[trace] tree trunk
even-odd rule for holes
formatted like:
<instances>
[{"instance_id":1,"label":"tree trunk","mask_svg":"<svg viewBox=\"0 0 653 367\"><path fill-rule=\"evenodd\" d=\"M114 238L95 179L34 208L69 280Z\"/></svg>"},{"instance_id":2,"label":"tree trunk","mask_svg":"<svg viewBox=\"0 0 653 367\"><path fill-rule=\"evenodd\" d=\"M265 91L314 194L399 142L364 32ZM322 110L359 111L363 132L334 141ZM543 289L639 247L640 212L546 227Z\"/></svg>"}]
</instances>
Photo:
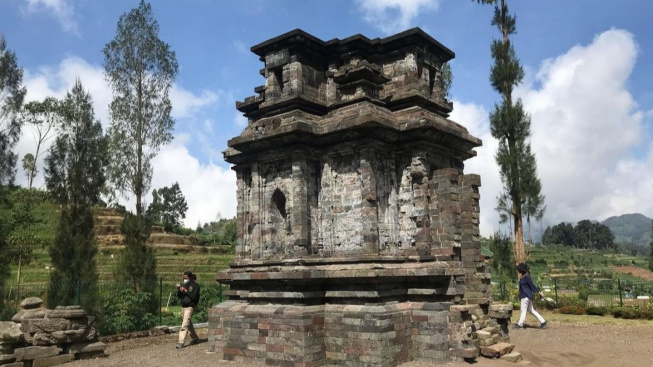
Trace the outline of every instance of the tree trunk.
<instances>
[{"instance_id":1,"label":"tree trunk","mask_svg":"<svg viewBox=\"0 0 653 367\"><path fill-rule=\"evenodd\" d=\"M20 284L21 267L22 263L22 256L19 256L18 260L17 277L17 283Z\"/></svg>"},{"instance_id":2,"label":"tree trunk","mask_svg":"<svg viewBox=\"0 0 653 367\"><path fill-rule=\"evenodd\" d=\"M532 245L533 243L533 235L531 232L531 217L530 215L526 215L526 224L528 227L528 243Z\"/></svg>"}]
</instances>

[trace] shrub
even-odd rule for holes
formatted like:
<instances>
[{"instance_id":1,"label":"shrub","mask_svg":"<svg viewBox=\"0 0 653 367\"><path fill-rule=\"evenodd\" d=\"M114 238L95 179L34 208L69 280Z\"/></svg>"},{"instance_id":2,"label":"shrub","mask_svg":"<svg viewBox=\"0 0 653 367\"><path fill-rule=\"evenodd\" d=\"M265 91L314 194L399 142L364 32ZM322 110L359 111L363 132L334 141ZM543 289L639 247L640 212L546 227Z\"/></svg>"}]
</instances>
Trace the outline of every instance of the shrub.
<instances>
[{"instance_id":1,"label":"shrub","mask_svg":"<svg viewBox=\"0 0 653 367\"><path fill-rule=\"evenodd\" d=\"M558 299L558 306L561 307L569 306L585 308L587 307L587 302L583 300L576 297L568 296L560 296Z\"/></svg>"},{"instance_id":2,"label":"shrub","mask_svg":"<svg viewBox=\"0 0 653 367\"><path fill-rule=\"evenodd\" d=\"M102 316L101 331L101 335L109 335L142 330L147 330L155 326L157 317L153 314L147 311L151 309L154 302L154 294L145 292L137 292L133 289L128 287L116 291L112 296L108 297L104 300Z\"/></svg>"},{"instance_id":3,"label":"shrub","mask_svg":"<svg viewBox=\"0 0 653 367\"><path fill-rule=\"evenodd\" d=\"M580 315L584 315L586 310L582 307L576 306L564 306L559 309L559 312L563 314Z\"/></svg>"},{"instance_id":4,"label":"shrub","mask_svg":"<svg viewBox=\"0 0 653 367\"><path fill-rule=\"evenodd\" d=\"M576 288L576 289L578 293L578 297L580 300L587 301L589 295L587 287L583 285L581 285Z\"/></svg>"},{"instance_id":5,"label":"shrub","mask_svg":"<svg viewBox=\"0 0 653 367\"><path fill-rule=\"evenodd\" d=\"M608 308L604 307L596 306L590 306L585 309L587 315L590 315L603 316L609 313L609 312Z\"/></svg>"},{"instance_id":6,"label":"shrub","mask_svg":"<svg viewBox=\"0 0 653 367\"><path fill-rule=\"evenodd\" d=\"M625 307L621 307L613 309L613 317L617 318L630 319L635 319L640 318L640 312L637 310L633 308Z\"/></svg>"}]
</instances>

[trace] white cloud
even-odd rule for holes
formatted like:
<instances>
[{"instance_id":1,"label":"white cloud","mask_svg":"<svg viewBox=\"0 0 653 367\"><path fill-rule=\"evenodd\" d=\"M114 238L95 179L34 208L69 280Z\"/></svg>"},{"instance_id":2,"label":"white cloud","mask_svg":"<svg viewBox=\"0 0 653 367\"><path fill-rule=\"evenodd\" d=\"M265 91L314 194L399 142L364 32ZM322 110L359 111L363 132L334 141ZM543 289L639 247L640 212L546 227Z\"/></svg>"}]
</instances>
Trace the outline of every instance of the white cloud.
<instances>
[{"instance_id":1,"label":"white cloud","mask_svg":"<svg viewBox=\"0 0 653 367\"><path fill-rule=\"evenodd\" d=\"M212 163L203 164L195 157L191 155L185 145L191 140L190 136L183 134L178 136L173 143L162 148L157 156L153 159L152 164L155 168L151 186L155 189L171 185L178 181L181 190L185 197L189 208L184 221L185 226L194 229L198 222L204 223L215 219L217 213L220 212L223 218L231 218L235 216L237 203L236 196L236 174L231 170L225 169ZM131 198L127 200L121 200L129 210L135 210L135 199ZM152 199L150 190L143 198L144 203L149 203Z\"/></svg>"},{"instance_id":2,"label":"white cloud","mask_svg":"<svg viewBox=\"0 0 653 367\"><path fill-rule=\"evenodd\" d=\"M236 126L243 128L247 125L248 121L248 119L240 112L236 112L234 116L234 122Z\"/></svg>"},{"instance_id":3,"label":"white cloud","mask_svg":"<svg viewBox=\"0 0 653 367\"><path fill-rule=\"evenodd\" d=\"M173 108L172 113L173 117L179 119L188 117L202 109L218 102L220 92L205 90L199 95L197 95L176 85L174 85L170 92L170 98L173 103Z\"/></svg>"},{"instance_id":4,"label":"white cloud","mask_svg":"<svg viewBox=\"0 0 653 367\"><path fill-rule=\"evenodd\" d=\"M212 163L202 165L198 158L191 155L186 147L200 143L216 151L206 151L202 152L210 157L220 157L220 152L216 150L215 144L209 144L209 136L213 131L214 121L206 118L198 119L196 117L213 108L222 93L218 91L205 90L198 94L176 85L170 90L174 116L179 122L203 133L191 134L178 133L171 145L163 147L153 162L154 170L152 187L157 188L170 185L178 180L188 202L189 209L185 223L193 227L200 221L205 222L214 219L218 210L226 217L235 216L236 202L235 174ZM108 106L112 99L112 92L105 80L102 67L98 65L93 65L78 57L68 57L55 66L43 66L33 70L25 70L24 83L28 91L26 101L41 100L49 96L60 98L64 97L74 84L76 78L80 78L85 89L92 95L95 114L102 122L105 128L110 124ZM34 152L36 145L30 132L25 127L17 147L19 159L29 152ZM42 171L44 154L39 163L39 173L35 180L35 187L41 187L44 182ZM17 184L26 185L27 180L20 166L16 179ZM132 200L127 200L127 204L133 206ZM144 199L152 199L148 194ZM52 140L43 149L47 149Z\"/></svg>"},{"instance_id":5,"label":"white cloud","mask_svg":"<svg viewBox=\"0 0 653 367\"><path fill-rule=\"evenodd\" d=\"M75 34L79 34L78 25L74 18L74 13L72 1L66 0L23 0L27 2L27 11L33 13L39 12L43 11L56 19L65 31Z\"/></svg>"},{"instance_id":6,"label":"white cloud","mask_svg":"<svg viewBox=\"0 0 653 367\"><path fill-rule=\"evenodd\" d=\"M549 223L587 219L602 220L610 216L636 212L651 216L653 212L653 146L644 128L644 116L651 112L640 111L628 89L628 81L637 57L637 45L632 35L625 31L612 29L596 36L590 45L575 46L562 55L545 61L541 64L534 78L538 86L531 84L522 86L516 94L522 98L526 109L531 114L532 128L532 147L536 155L547 206L545 221ZM473 134L484 140L484 147L479 149L479 156L468 161L466 171L482 174L481 229L484 235L489 235L499 222L494 208L501 186L494 157L497 142L489 135L487 113L484 108L473 104L456 103L452 119L468 127ZM635 153L645 143L643 155Z\"/></svg>"},{"instance_id":7,"label":"white cloud","mask_svg":"<svg viewBox=\"0 0 653 367\"><path fill-rule=\"evenodd\" d=\"M393 34L407 29L411 27L411 23L418 15L420 11L431 10L435 10L439 7L440 0L357 0L359 7L363 14L363 19L368 23L387 34Z\"/></svg>"},{"instance_id":8,"label":"white cloud","mask_svg":"<svg viewBox=\"0 0 653 367\"><path fill-rule=\"evenodd\" d=\"M493 233L494 229L498 227L498 217L494 209L496 206L496 198L501 191L502 186L498 168L494 156L498 146L497 140L492 137L489 130L489 125L488 112L484 107L470 103L466 104L458 101L454 101L454 109L450 118L466 127L471 134L483 140L483 146L475 149L477 156L465 162L465 173L472 173L481 175L481 184L480 193L481 197L480 206L481 213L480 224L481 233L486 236Z\"/></svg>"}]
</instances>

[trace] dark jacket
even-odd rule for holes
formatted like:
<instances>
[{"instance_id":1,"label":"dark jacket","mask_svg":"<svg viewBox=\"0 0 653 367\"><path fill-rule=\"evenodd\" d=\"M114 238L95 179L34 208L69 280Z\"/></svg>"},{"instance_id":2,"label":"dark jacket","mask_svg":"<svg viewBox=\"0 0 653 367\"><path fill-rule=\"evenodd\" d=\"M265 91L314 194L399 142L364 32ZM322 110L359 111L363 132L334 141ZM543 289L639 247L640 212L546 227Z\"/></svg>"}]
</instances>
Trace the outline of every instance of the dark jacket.
<instances>
[{"instance_id":1,"label":"dark jacket","mask_svg":"<svg viewBox=\"0 0 653 367\"><path fill-rule=\"evenodd\" d=\"M200 299L200 287L196 282L191 280L188 284L181 286L187 289L186 293L182 291L183 290L178 289L177 297L179 298L182 307L196 307Z\"/></svg>"},{"instance_id":2,"label":"dark jacket","mask_svg":"<svg viewBox=\"0 0 653 367\"><path fill-rule=\"evenodd\" d=\"M521 278L519 282L519 299L527 298L532 300L535 294L539 292L539 288L535 286L531 278L529 273L525 273Z\"/></svg>"}]
</instances>

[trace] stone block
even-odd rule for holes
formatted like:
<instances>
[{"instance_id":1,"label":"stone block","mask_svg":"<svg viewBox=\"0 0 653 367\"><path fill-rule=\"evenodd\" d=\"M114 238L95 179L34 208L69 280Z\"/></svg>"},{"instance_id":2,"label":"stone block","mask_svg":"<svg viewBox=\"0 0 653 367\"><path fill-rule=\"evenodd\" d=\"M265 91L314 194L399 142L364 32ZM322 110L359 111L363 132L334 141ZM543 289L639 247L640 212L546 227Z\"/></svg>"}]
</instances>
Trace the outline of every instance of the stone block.
<instances>
[{"instance_id":1,"label":"stone block","mask_svg":"<svg viewBox=\"0 0 653 367\"><path fill-rule=\"evenodd\" d=\"M492 334L489 332L484 330L480 330L475 332L475 336L476 338L481 340L490 339L492 338Z\"/></svg>"},{"instance_id":2,"label":"stone block","mask_svg":"<svg viewBox=\"0 0 653 367\"><path fill-rule=\"evenodd\" d=\"M0 354L0 365L3 364L11 362L13 362L17 359L16 358L15 354Z\"/></svg>"},{"instance_id":3,"label":"stone block","mask_svg":"<svg viewBox=\"0 0 653 367\"><path fill-rule=\"evenodd\" d=\"M488 346L482 346L480 352L483 356L491 358L497 358L510 352L514 349L514 345L502 342L494 345Z\"/></svg>"},{"instance_id":4,"label":"stone block","mask_svg":"<svg viewBox=\"0 0 653 367\"><path fill-rule=\"evenodd\" d=\"M23 367L25 366L24 362L12 362L14 363L2 364L2 367Z\"/></svg>"},{"instance_id":5,"label":"stone block","mask_svg":"<svg viewBox=\"0 0 653 367\"><path fill-rule=\"evenodd\" d=\"M25 299L20 303L20 307L23 309L32 309L39 308L43 305L43 300L37 297L29 297Z\"/></svg>"},{"instance_id":6,"label":"stone block","mask_svg":"<svg viewBox=\"0 0 653 367\"><path fill-rule=\"evenodd\" d=\"M88 317L73 319L58 318L36 319L26 319L21 322L21 331L31 334L42 333L51 333L55 332L76 329L82 329L88 327Z\"/></svg>"},{"instance_id":7,"label":"stone block","mask_svg":"<svg viewBox=\"0 0 653 367\"><path fill-rule=\"evenodd\" d=\"M60 353L61 349L56 346L47 346L49 347L41 346L31 346L27 347L15 349L16 361L33 360L39 358L44 358L58 355Z\"/></svg>"},{"instance_id":8,"label":"stone block","mask_svg":"<svg viewBox=\"0 0 653 367\"><path fill-rule=\"evenodd\" d=\"M479 348L471 347L469 348L465 348L456 350L453 352L453 356L460 358L469 359L474 359L478 357L480 353Z\"/></svg>"},{"instance_id":9,"label":"stone block","mask_svg":"<svg viewBox=\"0 0 653 367\"><path fill-rule=\"evenodd\" d=\"M521 353L517 352L511 352L506 354L501 357L501 360L505 360L509 362L513 362L514 363L519 362L523 360L523 357Z\"/></svg>"},{"instance_id":10,"label":"stone block","mask_svg":"<svg viewBox=\"0 0 653 367\"><path fill-rule=\"evenodd\" d=\"M23 339L23 334L20 329L20 325L12 321L4 321L0 323L0 344L11 344L20 343Z\"/></svg>"},{"instance_id":11,"label":"stone block","mask_svg":"<svg viewBox=\"0 0 653 367\"><path fill-rule=\"evenodd\" d=\"M87 312L79 306L57 306L54 310L50 310L47 314L47 317L51 319L56 318L62 318L71 319L82 318L87 317Z\"/></svg>"},{"instance_id":12,"label":"stone block","mask_svg":"<svg viewBox=\"0 0 653 367\"><path fill-rule=\"evenodd\" d=\"M17 322L21 322L26 319L41 319L45 317L50 310L43 308L36 308L34 309L23 309L19 310L17 314L12 317L12 321Z\"/></svg>"}]
</instances>

